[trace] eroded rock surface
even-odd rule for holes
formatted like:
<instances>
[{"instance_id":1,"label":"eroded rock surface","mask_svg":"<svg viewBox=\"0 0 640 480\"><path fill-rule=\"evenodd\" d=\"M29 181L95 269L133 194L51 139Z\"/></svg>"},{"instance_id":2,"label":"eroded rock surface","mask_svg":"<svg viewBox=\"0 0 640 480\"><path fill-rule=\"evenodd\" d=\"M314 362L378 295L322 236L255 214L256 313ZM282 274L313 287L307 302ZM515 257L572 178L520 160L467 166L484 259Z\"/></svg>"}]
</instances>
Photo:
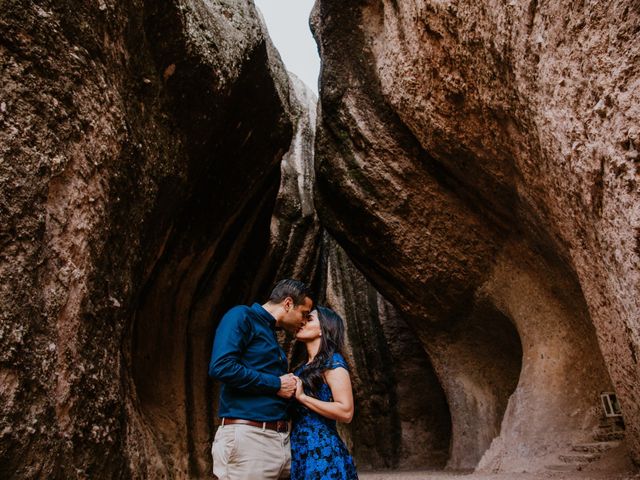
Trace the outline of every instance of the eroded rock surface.
<instances>
[{"instance_id":1,"label":"eroded rock surface","mask_svg":"<svg viewBox=\"0 0 640 480\"><path fill-rule=\"evenodd\" d=\"M599 418L599 392L615 389L624 411L630 453L640 459L640 405L638 295L639 209L637 185L640 45L634 41L640 25L638 2L583 3L403 1L317 2L314 23L324 63L315 176L311 167L316 101L295 79L291 85L250 0L99 1L94 3L9 0L0 9L0 292L0 477L5 478L203 478L210 476L210 445L215 418L216 385L207 382L206 367L216 322L230 306L263 298L274 278L293 275L326 287L325 300L347 320L358 411L353 423L343 430L361 467L443 467L509 471L541 469L558 450L576 441L588 441ZM314 181L319 218L356 264L327 237L321 242L311 185Z\"/></svg>"},{"instance_id":2,"label":"eroded rock surface","mask_svg":"<svg viewBox=\"0 0 640 480\"><path fill-rule=\"evenodd\" d=\"M280 158L289 148L293 130L287 76L250 1L184 2L102 1L92 3L4 1L0 15L0 180L1 252L0 263L2 322L0 329L0 477L7 478L183 478L209 475L214 394L207 386L206 366L216 321L228 306L253 300L253 293L265 288L255 276L269 247L271 217L278 192Z\"/></svg>"},{"instance_id":3,"label":"eroded rock surface","mask_svg":"<svg viewBox=\"0 0 640 480\"><path fill-rule=\"evenodd\" d=\"M358 463L359 469L376 468L443 468L447 462L451 435L451 420L445 395L427 355L419 341L398 312L377 292L352 263L342 249L329 236L325 236L326 267L327 271L324 302L339 313L345 321L347 337L347 357L352 363L351 373L354 389L356 411L351 425L341 425L341 431Z\"/></svg>"},{"instance_id":4,"label":"eroded rock surface","mask_svg":"<svg viewBox=\"0 0 640 480\"><path fill-rule=\"evenodd\" d=\"M425 0L360 2L318 1L312 18L322 57L321 114L317 136L317 206L321 220L362 271L400 311L421 338L448 397L453 429L451 466L475 466L499 430L500 435L483 460L483 468L506 470L543 468L548 450L559 443L588 436L600 411L599 394L613 383L625 416L629 448L636 461L640 461L639 290L640 205L637 186L640 45L633 40L640 25L640 10L636 2L624 1L602 4L547 2L438 2ZM519 365L519 342L522 349L522 374Z\"/></svg>"},{"instance_id":5,"label":"eroded rock surface","mask_svg":"<svg viewBox=\"0 0 640 480\"><path fill-rule=\"evenodd\" d=\"M319 264L322 240L321 227L315 208L313 195L315 178L314 165L314 155L317 96L300 80L289 72L291 82L290 95L290 110L294 124L294 133L290 148L283 157L281 164L281 180L278 195L271 222L271 248L263 263L263 273L267 278L267 282L283 278L299 278L311 283L318 283L323 270Z\"/></svg>"}]
</instances>

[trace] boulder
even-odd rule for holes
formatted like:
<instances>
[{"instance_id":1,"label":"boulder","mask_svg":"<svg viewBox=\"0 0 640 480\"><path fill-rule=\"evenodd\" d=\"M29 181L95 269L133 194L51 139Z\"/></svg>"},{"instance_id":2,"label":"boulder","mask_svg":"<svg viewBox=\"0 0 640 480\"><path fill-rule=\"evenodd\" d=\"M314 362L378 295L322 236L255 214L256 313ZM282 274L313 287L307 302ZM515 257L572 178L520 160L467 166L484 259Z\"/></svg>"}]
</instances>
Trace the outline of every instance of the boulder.
<instances>
[{"instance_id":1,"label":"boulder","mask_svg":"<svg viewBox=\"0 0 640 480\"><path fill-rule=\"evenodd\" d=\"M182 478L210 475L215 388L207 384L206 368L216 321L233 304L253 301L252 294L269 287L256 286L256 276L270 247L270 223L279 187L281 158L289 148L293 132L288 77L251 1L102 1L90 3L11 0L3 3L0 15L0 84L0 218L1 232L0 265L2 318L0 333L0 477L5 478Z\"/></svg>"},{"instance_id":2,"label":"boulder","mask_svg":"<svg viewBox=\"0 0 640 480\"><path fill-rule=\"evenodd\" d=\"M639 97L637 62L640 47L632 40L640 22L639 6L630 0L598 5L583 3L406 1L352 2L318 1L312 19L323 63L316 151L317 208L322 223L381 294L397 308L424 343L450 403L453 434L450 467L474 467L486 451L481 468L510 471L542 468L546 455L560 443L587 438L601 413L600 391L615 390L622 406L631 455L640 462L639 292L640 214L637 180Z\"/></svg>"}]
</instances>

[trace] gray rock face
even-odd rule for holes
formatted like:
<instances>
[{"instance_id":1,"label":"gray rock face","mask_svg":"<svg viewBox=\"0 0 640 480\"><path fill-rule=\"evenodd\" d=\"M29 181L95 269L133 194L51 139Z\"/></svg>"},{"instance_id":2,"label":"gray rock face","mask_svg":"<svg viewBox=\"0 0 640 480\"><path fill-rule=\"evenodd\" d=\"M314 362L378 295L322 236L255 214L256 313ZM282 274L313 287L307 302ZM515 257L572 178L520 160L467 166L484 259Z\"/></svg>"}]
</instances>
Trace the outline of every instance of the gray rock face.
<instances>
[{"instance_id":1,"label":"gray rock face","mask_svg":"<svg viewBox=\"0 0 640 480\"><path fill-rule=\"evenodd\" d=\"M265 34L251 1L185 2L104 1L89 3L3 1L0 17L0 83L3 89L0 98L0 265L2 318L0 336L0 472L1 478L183 478L209 475L214 393L207 386L206 366L216 321L228 306L252 300L253 293L264 288L255 277L269 248L270 224L279 184L279 161L289 147L292 131L287 75Z\"/></svg>"},{"instance_id":2,"label":"gray rock face","mask_svg":"<svg viewBox=\"0 0 640 480\"><path fill-rule=\"evenodd\" d=\"M280 187L271 222L271 248L263 263L264 275L272 281L283 278L300 278L313 283L317 282L322 274L319 263L322 239L320 223L315 210L313 195L315 178L314 165L314 153L317 97L309 88L293 74L289 73L291 82L290 97L290 109L294 125L294 133L290 148L282 158Z\"/></svg>"},{"instance_id":3,"label":"gray rock face","mask_svg":"<svg viewBox=\"0 0 640 480\"><path fill-rule=\"evenodd\" d=\"M640 46L631 39L640 24L640 13L635 2L624 1L598 5L530 2L438 2L426 0L363 2L320 1L316 4L313 22L323 61L320 119L316 145L317 205L321 221L380 292L395 305L421 339L447 395L452 421L452 448L449 466L474 467L485 453L480 467L506 471L541 468L557 444L587 438L600 413L599 392L614 388L624 410L630 453L640 462L639 294L639 208L637 180L638 58Z\"/></svg>"}]
</instances>

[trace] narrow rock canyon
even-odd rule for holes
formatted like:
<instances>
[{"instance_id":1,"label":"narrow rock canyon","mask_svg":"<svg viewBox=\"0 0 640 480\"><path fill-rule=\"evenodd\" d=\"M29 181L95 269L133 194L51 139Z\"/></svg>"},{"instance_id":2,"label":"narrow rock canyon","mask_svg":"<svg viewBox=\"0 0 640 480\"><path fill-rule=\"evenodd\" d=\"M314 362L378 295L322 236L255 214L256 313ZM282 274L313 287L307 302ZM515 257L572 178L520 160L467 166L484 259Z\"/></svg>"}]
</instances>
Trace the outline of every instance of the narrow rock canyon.
<instances>
[{"instance_id":1,"label":"narrow rock canyon","mask_svg":"<svg viewBox=\"0 0 640 480\"><path fill-rule=\"evenodd\" d=\"M640 6L635 1L602 2L317 0L310 20L322 61L319 99L284 67L252 0L101 0L97 2L6 0L0 9L0 473L1 479L211 478L211 443L217 422L217 385L207 377L207 364L217 322L230 306L264 300L275 280L292 276L311 283L321 301L345 318L357 411L353 421L340 430L361 469L440 469L484 472L637 471L640 464L640 201L638 187L640 124ZM616 394L622 416L606 417L601 398L602 393Z\"/></svg>"}]
</instances>

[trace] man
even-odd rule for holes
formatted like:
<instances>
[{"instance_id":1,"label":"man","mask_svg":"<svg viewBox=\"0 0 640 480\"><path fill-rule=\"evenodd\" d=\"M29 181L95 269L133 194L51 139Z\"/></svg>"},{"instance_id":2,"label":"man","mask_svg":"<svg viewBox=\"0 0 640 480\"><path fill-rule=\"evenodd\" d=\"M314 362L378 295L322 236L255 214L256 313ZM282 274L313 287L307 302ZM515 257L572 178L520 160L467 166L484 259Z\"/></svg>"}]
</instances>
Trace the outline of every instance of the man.
<instances>
[{"instance_id":1,"label":"man","mask_svg":"<svg viewBox=\"0 0 640 480\"><path fill-rule=\"evenodd\" d=\"M289 440L288 404L296 389L295 377L287 373L288 367L286 355L277 342L276 328L283 328L293 333L305 324L313 306L311 293L305 284L296 280L286 279L277 283L273 289L268 302L261 306L257 302L250 306L236 306L224 315L217 329L208 374L222 382L218 413L222 423L216 433L212 448L214 466L213 471L219 480L256 480L288 478L291 458Z\"/></svg>"}]
</instances>

